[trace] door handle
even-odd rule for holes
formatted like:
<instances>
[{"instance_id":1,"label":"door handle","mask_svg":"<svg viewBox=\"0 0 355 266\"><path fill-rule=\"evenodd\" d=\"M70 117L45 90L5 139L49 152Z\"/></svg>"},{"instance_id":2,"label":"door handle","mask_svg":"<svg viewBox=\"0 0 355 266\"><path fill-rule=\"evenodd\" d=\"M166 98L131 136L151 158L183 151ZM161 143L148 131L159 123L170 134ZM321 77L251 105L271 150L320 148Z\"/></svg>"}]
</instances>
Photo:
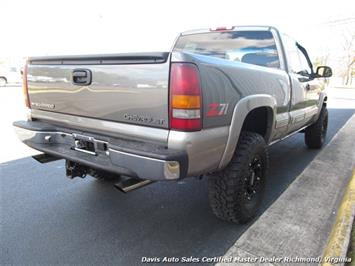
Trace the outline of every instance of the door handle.
<instances>
[{"instance_id":1,"label":"door handle","mask_svg":"<svg viewBox=\"0 0 355 266\"><path fill-rule=\"evenodd\" d=\"M92 79L92 75L90 70L86 69L74 69L72 73L72 83L75 85L86 86L91 84Z\"/></svg>"}]
</instances>

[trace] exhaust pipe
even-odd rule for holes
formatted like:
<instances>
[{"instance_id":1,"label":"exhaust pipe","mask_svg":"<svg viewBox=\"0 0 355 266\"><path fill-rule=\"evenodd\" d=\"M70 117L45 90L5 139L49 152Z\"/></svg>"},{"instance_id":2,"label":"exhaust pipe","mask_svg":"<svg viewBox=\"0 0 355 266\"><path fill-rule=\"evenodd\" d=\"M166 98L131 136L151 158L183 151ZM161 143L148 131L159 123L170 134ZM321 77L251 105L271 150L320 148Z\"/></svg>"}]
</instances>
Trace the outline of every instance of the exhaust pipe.
<instances>
[{"instance_id":1,"label":"exhaust pipe","mask_svg":"<svg viewBox=\"0 0 355 266\"><path fill-rule=\"evenodd\" d=\"M79 163L68 160L66 160L66 174L68 178L72 179L78 177L84 178L86 175L90 175L94 177L98 177L108 175L113 176L111 175L118 176L112 173L99 170L88 167ZM113 186L125 193L129 192L155 182L151 180L146 180L119 175L119 181Z\"/></svg>"},{"instance_id":2,"label":"exhaust pipe","mask_svg":"<svg viewBox=\"0 0 355 266\"><path fill-rule=\"evenodd\" d=\"M122 177L121 177L120 181L115 184L114 186L121 191L125 193L127 193L134 190L145 186L154 182L155 181L149 180L145 180L133 178L126 177L128 178Z\"/></svg>"}]
</instances>

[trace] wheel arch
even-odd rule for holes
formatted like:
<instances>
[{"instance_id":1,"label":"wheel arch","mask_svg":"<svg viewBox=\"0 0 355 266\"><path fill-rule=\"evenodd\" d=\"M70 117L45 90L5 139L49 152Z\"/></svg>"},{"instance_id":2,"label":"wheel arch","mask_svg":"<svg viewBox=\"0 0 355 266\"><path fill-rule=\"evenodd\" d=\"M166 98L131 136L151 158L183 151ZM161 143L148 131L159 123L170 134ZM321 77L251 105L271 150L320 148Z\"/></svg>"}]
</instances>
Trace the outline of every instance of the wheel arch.
<instances>
[{"instance_id":1,"label":"wheel arch","mask_svg":"<svg viewBox=\"0 0 355 266\"><path fill-rule=\"evenodd\" d=\"M325 92L321 92L319 96L319 107L326 106L327 106L327 102L328 98L326 93Z\"/></svg>"},{"instance_id":2,"label":"wheel arch","mask_svg":"<svg viewBox=\"0 0 355 266\"><path fill-rule=\"evenodd\" d=\"M313 118L313 122L316 122L317 121L323 107L326 108L327 106L327 102L328 98L326 93L323 90L319 95L318 107L318 111L317 115Z\"/></svg>"},{"instance_id":3,"label":"wheel arch","mask_svg":"<svg viewBox=\"0 0 355 266\"><path fill-rule=\"evenodd\" d=\"M269 143L275 123L276 111L276 99L270 95L262 94L254 95L243 98L237 103L234 109L229 130L229 134L224 152L218 168L221 169L225 167L231 160L237 145L241 131L246 130L261 134L264 138L266 143ZM256 119L264 119L262 125L250 122Z\"/></svg>"}]
</instances>

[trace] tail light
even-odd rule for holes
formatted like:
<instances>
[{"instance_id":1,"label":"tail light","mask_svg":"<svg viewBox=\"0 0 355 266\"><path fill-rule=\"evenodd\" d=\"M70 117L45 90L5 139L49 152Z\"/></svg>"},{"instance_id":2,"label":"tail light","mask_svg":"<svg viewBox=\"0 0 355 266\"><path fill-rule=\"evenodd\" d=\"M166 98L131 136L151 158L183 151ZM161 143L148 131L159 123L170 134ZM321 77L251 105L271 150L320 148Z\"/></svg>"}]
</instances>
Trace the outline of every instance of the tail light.
<instances>
[{"instance_id":1,"label":"tail light","mask_svg":"<svg viewBox=\"0 0 355 266\"><path fill-rule=\"evenodd\" d=\"M29 99L28 88L27 73L28 75L28 63L26 62L25 66L24 66L22 74L23 88L23 93L25 101L25 104L27 108L31 108Z\"/></svg>"},{"instance_id":2,"label":"tail light","mask_svg":"<svg viewBox=\"0 0 355 266\"><path fill-rule=\"evenodd\" d=\"M172 63L171 67L170 82L170 128L183 131L196 131L201 130L202 126L201 114L202 102L200 81L199 72L195 65L190 63Z\"/></svg>"}]
</instances>

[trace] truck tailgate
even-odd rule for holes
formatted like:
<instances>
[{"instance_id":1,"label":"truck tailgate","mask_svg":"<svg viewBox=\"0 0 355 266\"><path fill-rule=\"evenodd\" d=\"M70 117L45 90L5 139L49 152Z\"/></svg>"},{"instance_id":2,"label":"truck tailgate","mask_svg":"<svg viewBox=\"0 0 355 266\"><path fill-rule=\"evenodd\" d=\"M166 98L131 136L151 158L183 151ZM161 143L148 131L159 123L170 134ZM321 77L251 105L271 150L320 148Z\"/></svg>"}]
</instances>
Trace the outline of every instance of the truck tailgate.
<instances>
[{"instance_id":1,"label":"truck tailgate","mask_svg":"<svg viewBox=\"0 0 355 266\"><path fill-rule=\"evenodd\" d=\"M55 112L112 121L122 122L164 128L168 128L168 101L169 65L169 53L145 53L140 54L103 55L97 56L43 57L30 58L28 65L28 80L29 96L32 109L38 109L51 112Z\"/></svg>"}]
</instances>

